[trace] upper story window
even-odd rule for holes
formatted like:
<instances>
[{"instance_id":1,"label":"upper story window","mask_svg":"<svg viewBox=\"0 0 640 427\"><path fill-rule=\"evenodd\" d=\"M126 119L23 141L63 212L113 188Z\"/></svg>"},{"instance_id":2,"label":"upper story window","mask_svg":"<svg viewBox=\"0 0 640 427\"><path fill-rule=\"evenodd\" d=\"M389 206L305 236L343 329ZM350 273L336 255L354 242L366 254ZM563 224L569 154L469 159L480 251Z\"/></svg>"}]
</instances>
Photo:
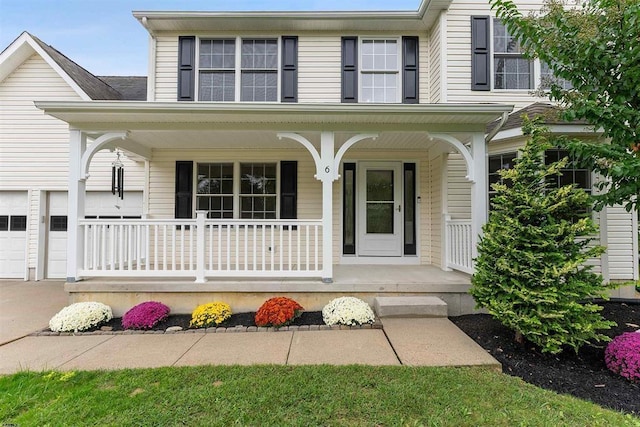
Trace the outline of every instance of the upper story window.
<instances>
[{"instance_id":1,"label":"upper story window","mask_svg":"<svg viewBox=\"0 0 640 427\"><path fill-rule=\"evenodd\" d=\"M200 39L199 47L198 82L198 101L204 101L231 102L235 101L274 102L278 101L278 39L251 39L238 38L234 39Z\"/></svg>"},{"instance_id":2,"label":"upper story window","mask_svg":"<svg viewBox=\"0 0 640 427\"><path fill-rule=\"evenodd\" d=\"M361 39L361 102L384 103L395 103L400 102L400 53L397 39Z\"/></svg>"},{"instance_id":3,"label":"upper story window","mask_svg":"<svg viewBox=\"0 0 640 427\"><path fill-rule=\"evenodd\" d=\"M531 89L533 86L532 62L523 57L521 46L514 36L510 34L507 28L498 20L494 20L493 25L494 67L494 89Z\"/></svg>"},{"instance_id":4,"label":"upper story window","mask_svg":"<svg viewBox=\"0 0 640 427\"><path fill-rule=\"evenodd\" d=\"M341 41L341 103L398 103L415 104L419 103L419 38L415 36L389 37L376 37L342 36Z\"/></svg>"},{"instance_id":5,"label":"upper story window","mask_svg":"<svg viewBox=\"0 0 640 427\"><path fill-rule=\"evenodd\" d=\"M555 80L565 89L571 89L570 83L561 79L554 78L549 66L538 59L527 59L519 42L500 20L487 16L471 16L471 90L476 91L505 90L526 91L536 89L549 90L551 80Z\"/></svg>"},{"instance_id":6,"label":"upper story window","mask_svg":"<svg viewBox=\"0 0 640 427\"><path fill-rule=\"evenodd\" d=\"M544 90L549 90L553 82L557 83L562 89L567 90L572 89L573 85L568 81L566 79L555 77L551 69L547 63L543 61L540 61L540 88Z\"/></svg>"}]
</instances>

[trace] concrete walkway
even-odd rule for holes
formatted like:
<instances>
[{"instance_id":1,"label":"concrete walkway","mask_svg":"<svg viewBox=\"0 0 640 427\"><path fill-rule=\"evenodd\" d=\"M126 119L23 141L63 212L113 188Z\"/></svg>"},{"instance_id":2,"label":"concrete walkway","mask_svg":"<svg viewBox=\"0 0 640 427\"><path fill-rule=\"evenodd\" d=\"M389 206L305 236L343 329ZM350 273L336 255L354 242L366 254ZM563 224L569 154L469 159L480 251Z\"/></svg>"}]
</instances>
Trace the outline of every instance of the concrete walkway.
<instances>
[{"instance_id":1,"label":"concrete walkway","mask_svg":"<svg viewBox=\"0 0 640 427\"><path fill-rule=\"evenodd\" d=\"M23 370L82 370L135 368L215 364L219 365L284 364L294 365L315 364L342 365L347 364L432 366L465 366L476 365L499 369L500 364L446 318L422 319L382 319L383 329L216 333L193 333L59 336L24 336L29 332L46 328L49 318L67 304L60 282L0 282L0 322L3 340L0 346L0 374L8 374Z\"/></svg>"}]
</instances>

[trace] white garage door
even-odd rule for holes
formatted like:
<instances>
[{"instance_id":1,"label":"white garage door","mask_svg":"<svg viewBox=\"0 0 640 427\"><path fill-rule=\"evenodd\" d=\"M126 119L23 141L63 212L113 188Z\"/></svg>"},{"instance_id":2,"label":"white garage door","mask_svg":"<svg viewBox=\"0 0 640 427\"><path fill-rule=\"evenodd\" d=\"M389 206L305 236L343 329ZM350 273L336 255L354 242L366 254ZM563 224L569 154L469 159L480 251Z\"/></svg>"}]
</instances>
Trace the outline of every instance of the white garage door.
<instances>
[{"instance_id":1,"label":"white garage door","mask_svg":"<svg viewBox=\"0 0 640 427\"><path fill-rule=\"evenodd\" d=\"M67 192L50 192L48 203L49 208L48 217L47 260L47 270L46 274L48 278L66 278L67 240ZM109 192L88 192L86 196L85 211L87 218L123 218L140 217L142 210L142 192L126 192L123 201Z\"/></svg>"},{"instance_id":2,"label":"white garage door","mask_svg":"<svg viewBox=\"0 0 640 427\"><path fill-rule=\"evenodd\" d=\"M28 202L28 192L0 192L0 278L24 278L26 267L27 224Z\"/></svg>"}]
</instances>

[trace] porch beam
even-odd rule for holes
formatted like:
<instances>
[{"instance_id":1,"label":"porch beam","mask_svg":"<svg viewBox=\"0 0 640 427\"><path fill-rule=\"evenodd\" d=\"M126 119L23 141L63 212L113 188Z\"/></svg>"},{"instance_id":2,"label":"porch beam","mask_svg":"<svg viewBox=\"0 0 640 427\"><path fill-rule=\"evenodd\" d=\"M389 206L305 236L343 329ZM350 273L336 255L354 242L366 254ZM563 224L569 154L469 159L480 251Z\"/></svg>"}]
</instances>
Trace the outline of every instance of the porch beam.
<instances>
[{"instance_id":1,"label":"porch beam","mask_svg":"<svg viewBox=\"0 0 640 427\"><path fill-rule=\"evenodd\" d=\"M137 161L141 161L150 160L152 155L152 149L141 144L128 140L123 144L116 145L120 149L132 160Z\"/></svg>"},{"instance_id":2,"label":"porch beam","mask_svg":"<svg viewBox=\"0 0 640 427\"><path fill-rule=\"evenodd\" d=\"M471 223L472 253L472 258L475 259L479 253L477 248L482 231L483 225L487 222L488 214L488 204L487 163L488 159L485 138L483 133L474 133L472 136L472 142L473 174L471 177L472 184L471 193L471 208L472 219Z\"/></svg>"},{"instance_id":3,"label":"porch beam","mask_svg":"<svg viewBox=\"0 0 640 427\"><path fill-rule=\"evenodd\" d=\"M78 273L83 267L82 263L84 251L84 241L78 220L85 217L86 176L83 172L82 162L83 156L86 152L87 142L87 137L85 133L76 129L70 129L69 154L69 174L68 197L68 226L67 249L67 282L73 283L81 279Z\"/></svg>"}]
</instances>

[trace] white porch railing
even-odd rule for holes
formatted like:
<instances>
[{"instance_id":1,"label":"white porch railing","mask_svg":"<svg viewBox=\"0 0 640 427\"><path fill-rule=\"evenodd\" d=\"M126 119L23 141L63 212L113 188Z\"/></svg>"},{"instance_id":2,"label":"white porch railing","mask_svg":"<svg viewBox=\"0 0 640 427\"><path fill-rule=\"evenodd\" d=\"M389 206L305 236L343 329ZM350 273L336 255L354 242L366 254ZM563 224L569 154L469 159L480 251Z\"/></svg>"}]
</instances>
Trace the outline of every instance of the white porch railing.
<instances>
[{"instance_id":1,"label":"white porch railing","mask_svg":"<svg viewBox=\"0 0 640 427\"><path fill-rule=\"evenodd\" d=\"M322 220L209 220L199 216L197 220L79 220L84 245L84 256L78 274L85 277L195 277L199 282L208 277L275 277L322 277Z\"/></svg>"},{"instance_id":2,"label":"white porch railing","mask_svg":"<svg viewBox=\"0 0 640 427\"><path fill-rule=\"evenodd\" d=\"M448 268L458 270L469 274L473 274L472 245L472 229L471 220L453 220L445 216L446 232L446 264Z\"/></svg>"}]
</instances>

